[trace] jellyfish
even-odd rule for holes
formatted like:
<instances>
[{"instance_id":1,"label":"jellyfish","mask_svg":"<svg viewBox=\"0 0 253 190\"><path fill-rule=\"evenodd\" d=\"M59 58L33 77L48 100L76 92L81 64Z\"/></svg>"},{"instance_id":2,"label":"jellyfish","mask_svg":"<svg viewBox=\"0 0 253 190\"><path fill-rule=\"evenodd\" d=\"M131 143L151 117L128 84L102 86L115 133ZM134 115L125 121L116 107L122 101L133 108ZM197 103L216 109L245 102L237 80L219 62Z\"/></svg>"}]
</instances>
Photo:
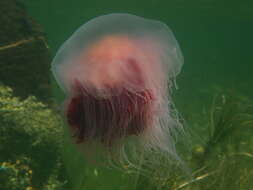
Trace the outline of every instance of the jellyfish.
<instances>
[{"instance_id":1,"label":"jellyfish","mask_svg":"<svg viewBox=\"0 0 253 190\"><path fill-rule=\"evenodd\" d=\"M92 160L97 159L102 155L115 163L136 167L136 163L141 160L150 166L158 162L162 162L160 158L171 160L178 158L175 147L177 132L183 129L171 97L172 88L183 64L183 56L179 46L172 32L166 24L156 21L129 14L109 14L94 18L83 25L61 46L52 62L52 72L58 84L66 95L63 106L63 112L73 143ZM99 156L93 152L100 152Z\"/></svg>"}]
</instances>

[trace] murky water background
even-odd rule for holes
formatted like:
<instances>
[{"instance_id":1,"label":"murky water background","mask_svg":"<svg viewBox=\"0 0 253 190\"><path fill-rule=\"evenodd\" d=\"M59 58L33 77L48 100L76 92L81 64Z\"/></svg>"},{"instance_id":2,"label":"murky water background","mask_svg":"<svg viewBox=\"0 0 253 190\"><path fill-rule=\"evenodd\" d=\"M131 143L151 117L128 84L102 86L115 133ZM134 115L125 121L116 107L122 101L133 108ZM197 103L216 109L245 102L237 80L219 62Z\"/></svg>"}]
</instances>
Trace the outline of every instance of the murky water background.
<instances>
[{"instance_id":1,"label":"murky water background","mask_svg":"<svg viewBox=\"0 0 253 190\"><path fill-rule=\"evenodd\" d=\"M177 107L182 115L185 119L188 127L196 128L195 123L202 123L191 115L204 113L211 103L214 95L217 91L227 89L235 93L242 94L251 98L253 97L253 61L252 47L253 41L253 4L250 0L241 2L237 1L197 0L192 1L182 0L131 0L127 1L111 0L102 1L100 0L72 1L62 0L20 0L25 6L29 14L43 27L53 56L62 43L81 25L90 19L99 15L116 12L124 12L138 15L144 17L163 21L172 29L181 47L185 60L185 64L178 78L177 83L179 89L174 91L173 96ZM205 134L206 127L197 124L198 129L194 129ZM113 181L114 177L113 174L107 178ZM89 182L92 184L94 178Z\"/></svg>"},{"instance_id":2,"label":"murky water background","mask_svg":"<svg viewBox=\"0 0 253 190\"><path fill-rule=\"evenodd\" d=\"M98 15L115 12L126 12L149 18L160 20L166 23L173 31L182 49L185 59L185 64L181 73L178 78L179 91L177 92L180 100L177 101L188 105L188 102L202 103L205 98L205 90L211 87L232 88L252 96L252 91L250 87L253 80L253 76L251 72L253 68L251 48L252 44L253 23L252 4L250 1L241 3L227 3L219 1L186 1L182 0L166 1L161 0L135 1L101 1L97 0L89 1L77 1L73 2L56 0L32 1L25 1L29 13L44 27L53 55L59 47L77 28L88 20Z\"/></svg>"}]
</instances>

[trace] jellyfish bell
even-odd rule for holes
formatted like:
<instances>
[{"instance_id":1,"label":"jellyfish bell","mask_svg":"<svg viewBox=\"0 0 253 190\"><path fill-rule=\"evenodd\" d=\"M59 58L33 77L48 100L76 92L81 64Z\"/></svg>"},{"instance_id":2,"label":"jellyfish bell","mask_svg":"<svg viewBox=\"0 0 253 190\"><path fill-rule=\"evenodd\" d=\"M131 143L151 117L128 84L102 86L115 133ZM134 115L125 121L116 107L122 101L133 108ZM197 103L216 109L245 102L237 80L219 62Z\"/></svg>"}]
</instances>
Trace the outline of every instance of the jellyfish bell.
<instances>
[{"instance_id":1,"label":"jellyfish bell","mask_svg":"<svg viewBox=\"0 0 253 190\"><path fill-rule=\"evenodd\" d=\"M87 155L94 155L95 149L99 147L99 151L103 152L109 159L134 164L135 161L140 159L140 155L146 155L150 163L155 161L157 156L161 155L170 159L176 157L175 144L175 134L178 129L182 129L171 100L171 85L180 71L183 64L183 57L177 42L171 30L163 23L128 14L108 14L91 20L82 26L61 46L52 63L52 71L56 80L66 95L64 114L74 141Z\"/></svg>"}]
</instances>

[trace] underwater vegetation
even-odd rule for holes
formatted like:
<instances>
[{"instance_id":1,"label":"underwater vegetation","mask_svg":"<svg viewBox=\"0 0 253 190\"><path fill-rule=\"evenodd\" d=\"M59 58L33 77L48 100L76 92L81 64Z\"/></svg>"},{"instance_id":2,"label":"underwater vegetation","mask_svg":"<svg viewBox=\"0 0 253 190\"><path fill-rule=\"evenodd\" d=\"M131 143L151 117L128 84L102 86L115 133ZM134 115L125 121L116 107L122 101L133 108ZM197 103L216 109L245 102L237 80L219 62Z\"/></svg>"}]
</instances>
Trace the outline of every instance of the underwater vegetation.
<instances>
[{"instance_id":1,"label":"underwater vegetation","mask_svg":"<svg viewBox=\"0 0 253 190\"><path fill-rule=\"evenodd\" d=\"M56 179L61 175L60 148L62 140L62 134L59 117L53 110L50 110L48 106L43 103L38 101L34 96L30 96L26 99L22 100L20 98L13 96L13 92L11 88L4 86L0 86L0 157L0 190L27 190L26 188L30 186L36 189L47 189L46 187L53 178L55 183L61 184Z\"/></svg>"},{"instance_id":2,"label":"underwater vegetation","mask_svg":"<svg viewBox=\"0 0 253 190\"><path fill-rule=\"evenodd\" d=\"M225 92L217 94L214 98L213 102L206 113L199 113L199 117L206 121L206 133L197 135L206 137L191 146L192 150L190 154L186 154L183 158L190 169L190 176L181 171L171 168L171 171L167 177L159 175L159 169L153 173L152 177L137 176L135 189L167 189L176 190L180 189L195 190L204 190L208 189L223 190L227 188L234 190L250 190L253 179L253 147L252 131L253 123L253 101L242 95L235 95L235 93ZM49 190L64 189L69 190L71 186L70 180L63 166L60 151L63 139L60 118L59 114L51 110L44 104L39 102L33 97L23 100L13 96L10 88L0 86L0 122L1 124L0 133L4 135L0 135L0 190L19 190L38 189ZM100 175L100 169L95 170L86 170L84 175L94 176L92 180L94 184L97 179L102 180L102 183L109 183L96 177ZM131 170L125 169L127 174L121 185L123 190L128 178L132 175Z\"/></svg>"},{"instance_id":3,"label":"underwater vegetation","mask_svg":"<svg viewBox=\"0 0 253 190\"><path fill-rule=\"evenodd\" d=\"M213 98L213 102L211 106L205 114L206 121L207 124L205 128L206 130L205 134L197 134L200 135L205 136L199 144L195 145L192 152L192 156L187 160L192 169L192 179L183 183L174 189L198 189L209 190L213 189L217 190L230 189L238 189L247 190L251 189L253 180L253 140L252 136L253 128L253 101L250 99L233 91L226 91L217 92L217 95Z\"/></svg>"},{"instance_id":4,"label":"underwater vegetation","mask_svg":"<svg viewBox=\"0 0 253 190\"><path fill-rule=\"evenodd\" d=\"M0 33L0 82L13 88L14 94L24 98L31 94L44 101L49 101L51 97L50 94L51 92L49 76L50 60L51 60L49 50L46 41L45 33L43 31L40 25L35 22L26 12L24 8L17 5L17 0L0 0L0 26L1 24Z\"/></svg>"}]
</instances>

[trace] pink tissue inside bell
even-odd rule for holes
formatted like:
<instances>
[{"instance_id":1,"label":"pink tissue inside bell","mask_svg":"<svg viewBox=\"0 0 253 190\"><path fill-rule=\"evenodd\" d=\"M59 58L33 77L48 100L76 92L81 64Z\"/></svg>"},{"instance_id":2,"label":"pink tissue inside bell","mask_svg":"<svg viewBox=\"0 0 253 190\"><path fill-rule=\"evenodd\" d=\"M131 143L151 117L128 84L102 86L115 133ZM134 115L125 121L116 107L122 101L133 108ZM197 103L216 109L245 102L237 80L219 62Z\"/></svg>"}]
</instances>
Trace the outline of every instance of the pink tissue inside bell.
<instances>
[{"instance_id":1,"label":"pink tissue inside bell","mask_svg":"<svg viewBox=\"0 0 253 190\"><path fill-rule=\"evenodd\" d=\"M86 48L74 61L73 66L68 71L69 78L71 78L70 93L66 106L66 113L67 119L77 143L79 143L95 139L106 145L112 144L115 140L127 137L133 135L141 135L148 127L153 127L153 123L156 110L156 102L159 97L159 83L163 81L163 73L159 63L159 48L150 40L144 39L136 40L124 35L110 35L97 40Z\"/></svg>"}]
</instances>

